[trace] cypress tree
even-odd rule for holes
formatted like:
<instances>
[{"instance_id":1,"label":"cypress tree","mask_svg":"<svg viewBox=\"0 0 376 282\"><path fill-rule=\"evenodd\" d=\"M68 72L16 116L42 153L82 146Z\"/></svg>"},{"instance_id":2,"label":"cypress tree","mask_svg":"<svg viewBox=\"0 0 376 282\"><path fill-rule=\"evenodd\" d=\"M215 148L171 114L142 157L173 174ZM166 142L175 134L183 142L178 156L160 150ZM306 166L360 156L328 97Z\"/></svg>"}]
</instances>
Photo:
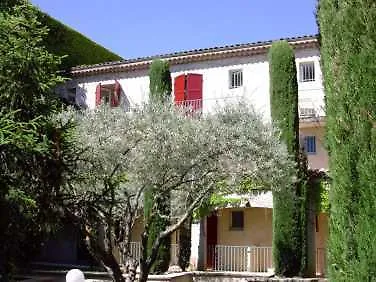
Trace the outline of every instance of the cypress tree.
<instances>
[{"instance_id":1,"label":"cypress tree","mask_svg":"<svg viewBox=\"0 0 376 282\"><path fill-rule=\"evenodd\" d=\"M145 219L148 219L148 253L149 253L158 235L168 227L171 210L170 203L170 194L164 194L160 191L156 191L153 189L159 189L156 187L152 187L146 189L144 197L144 213ZM149 83L150 95L150 102L158 104L163 104L167 102L172 90L171 76L168 62L160 60L154 60L150 66L149 75L150 85ZM170 263L170 256L171 239L168 237L163 240L160 246L157 258L151 270L152 273L162 273L167 271Z\"/></svg>"},{"instance_id":2,"label":"cypress tree","mask_svg":"<svg viewBox=\"0 0 376 282\"><path fill-rule=\"evenodd\" d=\"M281 132L281 139L286 145L289 152L294 159L298 166L297 178L300 180L282 191L277 191L273 193L273 252L275 271L277 275L288 276L305 275L309 266L308 257L309 251L308 247L306 223L307 223L308 210L306 205L308 194L304 183L307 175L306 164L300 152L299 145L299 127L298 104L298 86L294 52L286 40L273 43L269 52L270 74L270 86L271 114L273 122L277 125Z\"/></svg>"},{"instance_id":3,"label":"cypress tree","mask_svg":"<svg viewBox=\"0 0 376 282\"><path fill-rule=\"evenodd\" d=\"M164 103L170 98L172 89L171 74L169 69L169 65L167 61L158 60L154 60L150 66L149 75L150 84L149 85L150 94L150 98L152 102L160 103Z\"/></svg>"},{"instance_id":4,"label":"cypress tree","mask_svg":"<svg viewBox=\"0 0 376 282\"><path fill-rule=\"evenodd\" d=\"M374 235L376 231L376 147L376 134L375 130L376 118L376 69L375 65L376 49L376 2L368 0L321 0L318 5L317 16L320 32L321 56L326 98L326 130L329 155L329 165L332 182L330 193L330 224L328 261L330 281L374 281L376 274L376 240Z\"/></svg>"}]
</instances>

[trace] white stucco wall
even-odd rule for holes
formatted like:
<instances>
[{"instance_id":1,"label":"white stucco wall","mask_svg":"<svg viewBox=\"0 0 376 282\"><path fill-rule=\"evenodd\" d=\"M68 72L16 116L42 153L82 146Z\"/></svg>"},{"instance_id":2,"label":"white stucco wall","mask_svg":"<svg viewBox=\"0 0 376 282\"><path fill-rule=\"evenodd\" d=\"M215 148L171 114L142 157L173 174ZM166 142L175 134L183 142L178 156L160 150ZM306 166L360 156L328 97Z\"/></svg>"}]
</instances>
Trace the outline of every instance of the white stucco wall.
<instances>
[{"instance_id":1,"label":"white stucco wall","mask_svg":"<svg viewBox=\"0 0 376 282\"><path fill-rule=\"evenodd\" d=\"M299 90L299 103L300 107L314 107L318 112L318 116L324 116L324 92L323 85L321 68L320 63L320 54L318 49L303 49L295 52L297 69ZM299 64L303 62L314 62L315 68L315 81L309 82L300 82Z\"/></svg>"},{"instance_id":2,"label":"white stucco wall","mask_svg":"<svg viewBox=\"0 0 376 282\"><path fill-rule=\"evenodd\" d=\"M269 78L269 66L266 54L247 57L237 57L219 60L207 61L171 66L172 79L179 75L186 73L197 73L203 75L203 109L204 113L212 111L218 105L241 101L245 101L252 104L258 112L262 113L266 120L270 121ZM148 100L149 88L149 79L147 74L147 70L138 70L130 72L114 73L102 75L95 75L88 77L76 79L66 83L67 88L77 87L77 102L81 104L84 103L91 109L95 107L95 91L98 84L111 84L118 80L131 106L135 106ZM319 62L319 51L315 49L305 49L296 51L297 70L299 74L299 62L315 61L316 77L316 81L310 82L299 83L299 97L305 103L310 103L311 100L317 104L323 104L323 92L321 74ZM229 70L241 69L243 72L243 86L238 88L232 89L229 88ZM60 90L60 94L64 95L64 90Z\"/></svg>"},{"instance_id":3,"label":"white stucco wall","mask_svg":"<svg viewBox=\"0 0 376 282\"><path fill-rule=\"evenodd\" d=\"M189 64L174 66L171 68L173 80L177 76L184 73L197 73L203 75L203 113L211 112L218 105L222 105L225 103L236 103L240 101L245 101L252 104L258 112L262 113L270 121L269 82L269 68L266 55L256 55L258 56L234 58ZM229 89L229 71L238 69L243 71L243 86L238 88Z\"/></svg>"},{"instance_id":4,"label":"white stucco wall","mask_svg":"<svg viewBox=\"0 0 376 282\"><path fill-rule=\"evenodd\" d=\"M315 136L316 138L316 152L307 155L308 163L310 168L313 169L321 169L328 170L329 168L328 163L329 159L328 154L325 148L325 131L324 127L311 126L311 127L300 128L300 132L301 136Z\"/></svg>"},{"instance_id":5,"label":"white stucco wall","mask_svg":"<svg viewBox=\"0 0 376 282\"><path fill-rule=\"evenodd\" d=\"M171 73L173 81L178 76L185 73L195 73L203 75L203 112L206 113L213 111L218 105L222 105L230 103L243 102L251 103L257 111L264 115L265 121L270 121L269 76L269 65L266 54L262 54L245 57L236 57L218 60L207 61L175 65L171 66ZM138 70L126 72L103 74L80 78L69 81L64 85L58 88L60 95L66 96L66 89L77 87L76 102L81 105L85 105L91 109L95 108L95 92L98 84L112 84L117 80L121 85L124 97L127 99L127 107L134 107L148 101L149 91L149 85L148 70ZM299 92L299 106L307 108L314 107L318 112L318 116L324 116L324 92L322 82L322 75L320 65L320 54L317 48L299 49L295 51L298 78ZM300 82L299 64L302 62L314 62L315 66L315 81L311 82ZM243 71L243 86L235 89L230 89L229 84L229 71L240 69ZM314 163L313 167L322 166L327 169L327 159L325 154L321 154L313 159ZM325 159L321 160L322 155Z\"/></svg>"},{"instance_id":6,"label":"white stucco wall","mask_svg":"<svg viewBox=\"0 0 376 282\"><path fill-rule=\"evenodd\" d=\"M136 106L148 101L149 85L149 80L146 69L141 71L115 73L96 75L71 80L66 83L65 86L58 89L58 94L65 96L66 94L66 89L76 87L77 91L76 98L76 102L81 105L86 105L90 109L95 109L95 96L96 88L99 83L103 85L108 84L114 84L116 79L120 83L123 93L131 106Z\"/></svg>"}]
</instances>

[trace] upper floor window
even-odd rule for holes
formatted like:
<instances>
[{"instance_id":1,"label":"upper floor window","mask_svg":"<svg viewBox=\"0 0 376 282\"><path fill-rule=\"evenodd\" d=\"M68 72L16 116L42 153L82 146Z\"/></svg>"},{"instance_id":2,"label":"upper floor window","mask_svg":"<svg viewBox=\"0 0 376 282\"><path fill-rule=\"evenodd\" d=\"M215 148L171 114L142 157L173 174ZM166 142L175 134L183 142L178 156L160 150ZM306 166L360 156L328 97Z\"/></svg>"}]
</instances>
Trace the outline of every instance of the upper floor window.
<instances>
[{"instance_id":1,"label":"upper floor window","mask_svg":"<svg viewBox=\"0 0 376 282\"><path fill-rule=\"evenodd\" d=\"M229 75L229 89L236 88L243 86L243 74L242 70L230 70Z\"/></svg>"},{"instance_id":2,"label":"upper floor window","mask_svg":"<svg viewBox=\"0 0 376 282\"><path fill-rule=\"evenodd\" d=\"M316 140L315 136L305 136L304 139L304 149L307 154L316 154Z\"/></svg>"},{"instance_id":3,"label":"upper floor window","mask_svg":"<svg viewBox=\"0 0 376 282\"><path fill-rule=\"evenodd\" d=\"M112 107L116 107L120 105L121 93L121 87L119 82L115 81L115 84L103 84L105 85L98 84L96 90L96 106L98 106L101 104L109 105Z\"/></svg>"},{"instance_id":4,"label":"upper floor window","mask_svg":"<svg viewBox=\"0 0 376 282\"><path fill-rule=\"evenodd\" d=\"M104 88L101 93L101 100L102 104L114 106L116 106L118 105L114 105L114 101L115 95L114 91L112 89L108 89Z\"/></svg>"},{"instance_id":5,"label":"upper floor window","mask_svg":"<svg viewBox=\"0 0 376 282\"><path fill-rule=\"evenodd\" d=\"M244 226L244 212L242 211L232 211L231 214L231 229L234 230L243 230Z\"/></svg>"},{"instance_id":6,"label":"upper floor window","mask_svg":"<svg viewBox=\"0 0 376 282\"><path fill-rule=\"evenodd\" d=\"M299 68L300 82L310 82L315 81L315 67L314 62L303 62L299 64Z\"/></svg>"}]
</instances>

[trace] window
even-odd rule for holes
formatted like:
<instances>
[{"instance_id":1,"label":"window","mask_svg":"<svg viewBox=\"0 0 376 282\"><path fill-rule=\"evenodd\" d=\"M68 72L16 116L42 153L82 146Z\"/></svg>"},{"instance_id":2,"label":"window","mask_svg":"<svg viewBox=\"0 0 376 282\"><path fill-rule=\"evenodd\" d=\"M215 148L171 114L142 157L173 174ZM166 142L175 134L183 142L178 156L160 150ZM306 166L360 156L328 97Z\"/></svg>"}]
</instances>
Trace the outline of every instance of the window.
<instances>
[{"instance_id":1,"label":"window","mask_svg":"<svg viewBox=\"0 0 376 282\"><path fill-rule=\"evenodd\" d=\"M102 104L108 105L112 107L116 107L120 105L121 93L121 87L119 82L115 81L115 84L107 84L103 85L99 84L97 86L95 96L96 94L96 106L98 106Z\"/></svg>"},{"instance_id":2,"label":"window","mask_svg":"<svg viewBox=\"0 0 376 282\"><path fill-rule=\"evenodd\" d=\"M242 70L231 70L229 73L229 89L236 88L243 86L243 74Z\"/></svg>"},{"instance_id":3,"label":"window","mask_svg":"<svg viewBox=\"0 0 376 282\"><path fill-rule=\"evenodd\" d=\"M75 104L76 100L76 88L71 88L67 89L67 94L66 98L68 102L68 103L73 104Z\"/></svg>"},{"instance_id":4,"label":"window","mask_svg":"<svg viewBox=\"0 0 376 282\"><path fill-rule=\"evenodd\" d=\"M315 81L315 69L314 62L303 62L305 63L300 63L300 82L308 82Z\"/></svg>"},{"instance_id":5,"label":"window","mask_svg":"<svg viewBox=\"0 0 376 282\"><path fill-rule=\"evenodd\" d=\"M244 212L242 211L232 211L231 214L231 227L229 227L233 230L243 230L244 226Z\"/></svg>"},{"instance_id":6,"label":"window","mask_svg":"<svg viewBox=\"0 0 376 282\"><path fill-rule=\"evenodd\" d=\"M304 149L307 154L316 154L316 141L315 136L305 136L304 139Z\"/></svg>"},{"instance_id":7,"label":"window","mask_svg":"<svg viewBox=\"0 0 376 282\"><path fill-rule=\"evenodd\" d=\"M107 89L102 89L101 96L101 98L102 104L109 105L112 99L113 94L114 95L111 90Z\"/></svg>"}]
</instances>

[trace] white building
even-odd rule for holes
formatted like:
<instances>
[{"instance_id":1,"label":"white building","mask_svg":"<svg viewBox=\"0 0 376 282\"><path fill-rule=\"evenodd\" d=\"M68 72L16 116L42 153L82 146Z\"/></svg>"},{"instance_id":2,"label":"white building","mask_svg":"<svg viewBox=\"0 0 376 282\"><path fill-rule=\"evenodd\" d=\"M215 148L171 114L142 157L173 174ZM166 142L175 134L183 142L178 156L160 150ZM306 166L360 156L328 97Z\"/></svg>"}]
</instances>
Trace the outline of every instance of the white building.
<instances>
[{"instance_id":1,"label":"white building","mask_svg":"<svg viewBox=\"0 0 376 282\"><path fill-rule=\"evenodd\" d=\"M192 105L193 108L201 110L205 113L217 106L227 103L242 101L253 104L256 110L262 113L266 120L270 120L269 79L269 67L267 53L272 41L261 42L195 50L88 66L75 67L71 72L73 79L58 89L60 94L68 100L92 109L101 102L122 106L126 110L148 101L149 91L149 84L148 69L153 59L163 59L169 61L173 84L173 92L176 102ZM307 151L311 168L327 169L327 155L322 145L323 133L322 127L324 123L324 95L318 43L316 36L306 36L286 39L294 48L295 52L299 86L299 109L301 120L300 124L302 139Z\"/></svg>"},{"instance_id":2,"label":"white building","mask_svg":"<svg viewBox=\"0 0 376 282\"><path fill-rule=\"evenodd\" d=\"M194 110L209 112L216 106L238 101L250 103L264 116L266 121L270 121L269 76L269 66L267 54L272 41L252 43L194 50L169 54L73 68L72 79L58 89L59 93L69 101L91 109L102 103L108 103L112 106L119 106L127 110L148 101L149 91L148 69L153 59L161 59L169 61L173 84L173 95L175 103L190 105ZM301 142L307 153L310 168L328 169L328 157L323 145L324 126L325 124L324 97L318 40L314 35L287 39L295 51L299 90L299 109ZM205 247L206 267L214 266L210 259L210 245L245 245L262 246L258 250L267 251L271 249L262 247L271 246L271 197L269 193L268 203L260 205L250 203L250 207L241 211L242 223L252 222L252 226L258 226L256 233L254 227L234 231L228 228L232 217L239 214L238 210L224 209L218 212L219 221L216 214L210 221L206 220L205 225L212 224L212 235L206 234ZM324 250L326 246L327 230L327 216L316 220L316 242L317 250ZM322 273L325 256L318 253L317 270ZM194 243L193 254L197 258L197 247ZM262 258L266 261L266 252ZM195 238L200 231L196 230ZM248 222L247 217L253 219Z\"/></svg>"}]
</instances>

